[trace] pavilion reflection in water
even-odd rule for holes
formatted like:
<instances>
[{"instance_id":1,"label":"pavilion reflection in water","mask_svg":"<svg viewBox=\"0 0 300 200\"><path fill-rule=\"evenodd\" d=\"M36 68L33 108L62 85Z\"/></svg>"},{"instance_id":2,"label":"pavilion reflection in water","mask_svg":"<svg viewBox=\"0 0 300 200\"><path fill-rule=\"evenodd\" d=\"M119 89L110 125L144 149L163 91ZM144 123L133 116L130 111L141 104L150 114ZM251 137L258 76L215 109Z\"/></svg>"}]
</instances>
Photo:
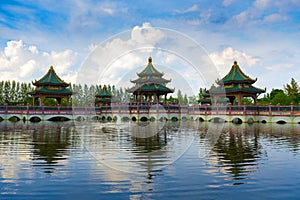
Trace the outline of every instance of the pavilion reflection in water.
<instances>
[{"instance_id":1,"label":"pavilion reflection in water","mask_svg":"<svg viewBox=\"0 0 300 200\"><path fill-rule=\"evenodd\" d=\"M100 127L96 126L82 127L86 131L81 133L71 124L61 123L46 123L32 124L1 122L0 149L0 155L1 177L8 179L17 177L20 166L33 166L41 169L46 173L55 173L57 168L68 164L70 149L74 149L79 148L83 145L94 153L95 158L101 162L105 159L108 159L103 163L109 167L117 166L120 171L146 173L148 177L154 171L175 161L193 140L200 143L203 141L210 126L215 125L212 123L197 123L188 121L187 123L173 123L161 125L153 123L151 128L146 124L147 130L152 130L158 134L149 133L152 137L134 137L141 131L141 127L128 124L123 124L120 129L113 124L106 124ZM262 142L277 142L286 147L292 152L299 153L300 133L300 127L296 125L254 124L250 125L246 124L237 125L225 123L221 134L209 155L207 161L210 167L206 171L209 173L218 174L227 179L236 180L238 184L247 181L248 177L257 170L259 162L268 156L262 146ZM110 170L104 170L108 173L116 173Z\"/></svg>"}]
</instances>

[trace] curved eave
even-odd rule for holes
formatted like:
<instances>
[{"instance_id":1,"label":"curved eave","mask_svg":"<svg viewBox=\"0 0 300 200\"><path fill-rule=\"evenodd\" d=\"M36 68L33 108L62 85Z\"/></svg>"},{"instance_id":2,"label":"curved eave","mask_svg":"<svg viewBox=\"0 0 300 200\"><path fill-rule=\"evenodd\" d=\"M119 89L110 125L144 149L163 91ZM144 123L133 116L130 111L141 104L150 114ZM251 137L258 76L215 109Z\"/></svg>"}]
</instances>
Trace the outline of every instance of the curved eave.
<instances>
[{"instance_id":1,"label":"curved eave","mask_svg":"<svg viewBox=\"0 0 300 200\"><path fill-rule=\"evenodd\" d=\"M240 68L236 61L235 61L227 75L223 78L221 79L223 80L218 80L219 83L223 83L224 84L233 82L236 83L240 83L244 82L251 83L251 84L255 83L257 79L253 79L246 75Z\"/></svg>"},{"instance_id":2,"label":"curved eave","mask_svg":"<svg viewBox=\"0 0 300 200\"><path fill-rule=\"evenodd\" d=\"M223 88L219 87L214 89L209 92L212 94L224 94L224 92L227 94L246 93L244 94L260 94L266 92L266 89L263 89L257 88L253 86L252 86L248 88L240 88L236 89L230 88Z\"/></svg>"},{"instance_id":3,"label":"curved eave","mask_svg":"<svg viewBox=\"0 0 300 200\"><path fill-rule=\"evenodd\" d=\"M47 73L41 78L37 81L31 83L35 86L61 86L66 87L70 85L70 84L67 83L62 80L56 73L53 67L54 66L51 66ZM57 83L55 83L51 82L53 75L54 77L57 81ZM49 80L44 80L47 79Z\"/></svg>"},{"instance_id":4,"label":"curved eave","mask_svg":"<svg viewBox=\"0 0 300 200\"><path fill-rule=\"evenodd\" d=\"M52 96L50 95L61 96L69 96L74 94L76 93L71 92L67 93L66 91L65 93L59 92L44 92L38 91L34 91L32 92L31 92L26 93L32 96L39 95Z\"/></svg>"}]
</instances>

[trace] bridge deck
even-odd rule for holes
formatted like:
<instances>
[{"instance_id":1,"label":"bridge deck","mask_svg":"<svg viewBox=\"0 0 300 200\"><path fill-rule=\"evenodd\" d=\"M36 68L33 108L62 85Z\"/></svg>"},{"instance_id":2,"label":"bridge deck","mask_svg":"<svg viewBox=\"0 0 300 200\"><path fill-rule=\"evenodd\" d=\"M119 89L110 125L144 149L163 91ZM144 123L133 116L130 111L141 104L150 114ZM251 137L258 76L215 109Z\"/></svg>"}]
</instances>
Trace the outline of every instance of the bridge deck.
<instances>
[{"instance_id":1,"label":"bridge deck","mask_svg":"<svg viewBox=\"0 0 300 200\"><path fill-rule=\"evenodd\" d=\"M0 115L14 114L17 115L91 115L114 114L159 114L163 113L168 114L176 114L199 115L211 115L244 116L295 116L293 117L300 116L300 105L294 106L295 105L285 106L271 106L273 105L267 106L200 106L196 105L192 106L187 106L168 104L161 105L159 104L149 105L151 104L137 104L131 105L120 104L116 105L96 107L58 107L60 106L52 107L44 106L40 107L36 106L0 106Z\"/></svg>"}]
</instances>

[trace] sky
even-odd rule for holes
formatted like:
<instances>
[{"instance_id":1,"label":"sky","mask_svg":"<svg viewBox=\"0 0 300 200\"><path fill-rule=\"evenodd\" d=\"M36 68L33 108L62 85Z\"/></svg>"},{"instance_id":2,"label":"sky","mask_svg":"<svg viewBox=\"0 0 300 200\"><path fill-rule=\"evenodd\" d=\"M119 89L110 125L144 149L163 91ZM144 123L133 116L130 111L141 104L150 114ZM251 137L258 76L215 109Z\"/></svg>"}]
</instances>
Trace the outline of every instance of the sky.
<instances>
[{"instance_id":1,"label":"sky","mask_svg":"<svg viewBox=\"0 0 300 200\"><path fill-rule=\"evenodd\" d=\"M215 79L224 77L236 60L244 72L252 78L257 78L256 87L266 88L269 93L272 88L281 88L293 78L300 83L300 60L298 56L300 52L300 0L247 0L243 1L233 0L201 0L171 1L145 0L141 1L125 0L114 1L72 0L34 0L20 1L0 1L0 80L12 80L28 82L39 79L46 73L50 66L54 67L59 76L67 82L84 82L96 84L113 84L124 87L132 86L129 80L133 80L137 78L136 72L140 72L146 65L149 56L153 57L153 64L161 71L165 72L165 77L171 80L170 87L187 91L191 94L196 94L200 87L209 88Z\"/></svg>"}]
</instances>

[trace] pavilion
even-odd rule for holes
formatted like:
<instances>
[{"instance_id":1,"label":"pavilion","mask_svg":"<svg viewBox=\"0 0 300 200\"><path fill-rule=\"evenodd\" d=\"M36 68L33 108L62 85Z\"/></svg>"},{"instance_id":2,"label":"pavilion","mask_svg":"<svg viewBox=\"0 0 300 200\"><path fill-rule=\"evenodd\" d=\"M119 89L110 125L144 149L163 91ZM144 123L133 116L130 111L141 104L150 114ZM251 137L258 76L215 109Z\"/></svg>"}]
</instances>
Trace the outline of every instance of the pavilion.
<instances>
[{"instance_id":1,"label":"pavilion","mask_svg":"<svg viewBox=\"0 0 300 200\"><path fill-rule=\"evenodd\" d=\"M95 105L101 105L105 104L106 105L110 105L112 100L112 95L111 93L107 88L105 84L102 89L101 88L99 92L97 92L99 93L95 95L96 99L95 100Z\"/></svg>"},{"instance_id":2,"label":"pavilion","mask_svg":"<svg viewBox=\"0 0 300 200\"><path fill-rule=\"evenodd\" d=\"M234 61L234 63L229 72L224 78L220 80L219 79L215 82L219 85L215 88L213 88L209 91L212 98L214 102L216 102L218 98L224 98L225 94L233 106L235 99L237 99L238 105L241 105L243 96L244 97L249 97L253 98L255 104L258 96L266 91L266 89L262 89L252 86L257 80L257 78L253 79L248 76L244 73L242 71L237 63L237 61Z\"/></svg>"},{"instance_id":3,"label":"pavilion","mask_svg":"<svg viewBox=\"0 0 300 200\"><path fill-rule=\"evenodd\" d=\"M168 80L164 78L163 79L164 73L160 72L153 66L151 57L149 57L148 60L148 64L142 72L138 73L137 72L138 78L130 81L136 85L126 91L133 94L134 96L134 101L137 102L142 102L143 100L147 102L159 102L159 100L160 96L164 95L164 101L166 101L166 97L168 93L173 93L175 89L171 89L166 86L166 84L170 82L172 80Z\"/></svg>"},{"instance_id":4,"label":"pavilion","mask_svg":"<svg viewBox=\"0 0 300 200\"><path fill-rule=\"evenodd\" d=\"M33 105L35 105L35 102L38 97L39 101L39 105L43 107L43 102L45 98L55 98L57 101L58 105L60 105L63 98L67 99L68 104L69 106L70 100L71 95L72 96L73 92L69 89L67 88L71 85L62 80L56 73L53 67L54 66L51 66L47 73L40 79L37 81L32 82L32 84L36 87L34 91L27 93L33 97Z\"/></svg>"}]
</instances>

